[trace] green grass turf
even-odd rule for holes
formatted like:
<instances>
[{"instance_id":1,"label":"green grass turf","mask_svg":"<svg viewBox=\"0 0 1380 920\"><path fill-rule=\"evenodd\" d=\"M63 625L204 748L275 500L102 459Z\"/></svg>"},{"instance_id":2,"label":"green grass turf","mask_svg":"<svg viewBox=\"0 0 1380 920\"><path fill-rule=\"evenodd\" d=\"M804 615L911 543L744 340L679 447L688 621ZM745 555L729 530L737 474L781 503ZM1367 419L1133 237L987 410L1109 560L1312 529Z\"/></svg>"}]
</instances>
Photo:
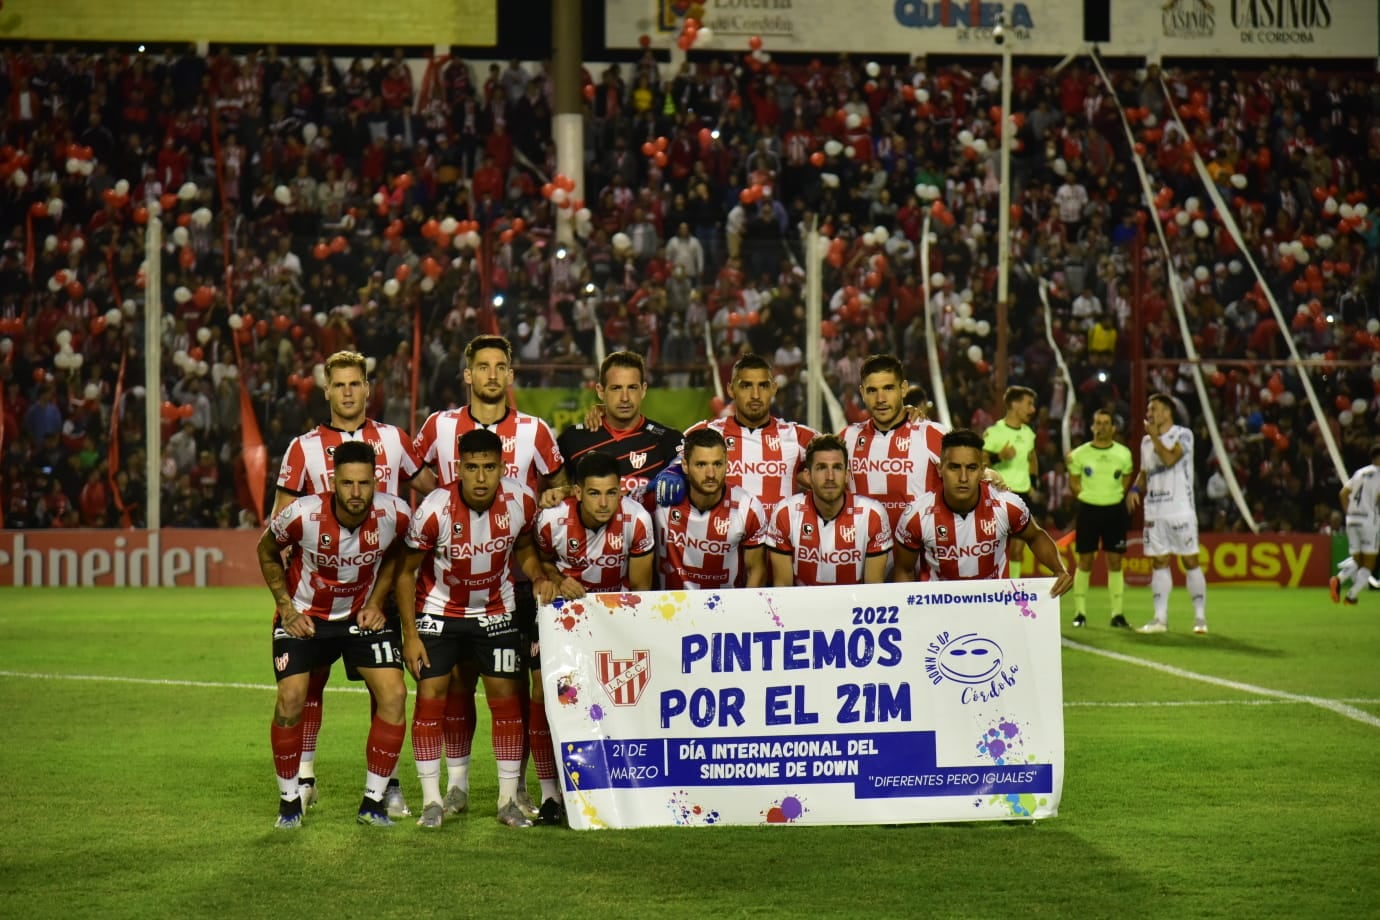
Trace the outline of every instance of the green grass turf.
<instances>
[{"instance_id":1,"label":"green grass turf","mask_svg":"<svg viewBox=\"0 0 1380 920\"><path fill-rule=\"evenodd\" d=\"M1376 917L1380 885L1380 836L1370 789L1380 774L1380 728L1304 701L1206 683L1070 647L1064 653L1067 773L1060 816L1037 823L870 827L734 827L578 833L557 829L507 830L491 818L496 791L486 726L476 740L473 812L429 834L408 823L388 831L353 824L362 784L367 702L337 675L328 694L317 768L324 800L298 833L273 831L276 795L267 741L272 702L267 594L260 590L11 590L0 592L0 688L5 728L0 770L11 792L0 859L0 917L464 917L640 915L660 917ZM1211 636L1191 637L1186 595L1178 588L1167 636L1143 636L1106 627L1105 592L1090 593L1090 627L1063 633L1080 645L1298 697L1354 700L1354 711L1380 716L1380 595L1369 594L1358 607L1333 607L1321 590L1222 589L1209 592ZM252 684L206 687L72 679L78 675ZM1148 590L1128 590L1127 615L1136 625L1149 617ZM420 804L408 749L400 774L412 805Z\"/></svg>"}]
</instances>

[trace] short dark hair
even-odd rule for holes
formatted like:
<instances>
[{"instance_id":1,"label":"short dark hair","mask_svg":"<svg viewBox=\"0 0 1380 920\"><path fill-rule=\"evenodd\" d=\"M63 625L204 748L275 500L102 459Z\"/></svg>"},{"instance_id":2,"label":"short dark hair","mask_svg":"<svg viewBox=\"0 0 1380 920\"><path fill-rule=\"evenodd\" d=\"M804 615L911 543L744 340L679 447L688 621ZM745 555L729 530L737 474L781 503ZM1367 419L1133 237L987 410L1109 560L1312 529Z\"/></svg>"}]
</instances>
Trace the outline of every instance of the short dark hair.
<instances>
[{"instance_id":1,"label":"short dark hair","mask_svg":"<svg viewBox=\"0 0 1380 920\"><path fill-rule=\"evenodd\" d=\"M1015 403L1027 397L1035 399L1037 395L1033 389L1023 386L1011 386L1006 389L1003 399L1004 406L1009 407Z\"/></svg>"},{"instance_id":2,"label":"short dark hair","mask_svg":"<svg viewBox=\"0 0 1380 920\"><path fill-rule=\"evenodd\" d=\"M860 370L859 379L864 380L872 374L889 372L894 374L898 382L905 381L905 372L902 364L896 356L889 354L874 354L864 360Z\"/></svg>"},{"instance_id":3,"label":"short dark hair","mask_svg":"<svg viewBox=\"0 0 1380 920\"><path fill-rule=\"evenodd\" d=\"M1148 397L1148 403L1161 403L1170 413L1172 418L1175 416L1175 405L1173 399L1169 395L1162 392L1158 392Z\"/></svg>"},{"instance_id":4,"label":"short dark hair","mask_svg":"<svg viewBox=\"0 0 1380 920\"><path fill-rule=\"evenodd\" d=\"M804 459L805 468L809 469L812 465L815 456L820 452L838 451L842 453L846 464L849 458L847 446L843 439L833 434L819 434L812 438L806 448Z\"/></svg>"},{"instance_id":5,"label":"short dark hair","mask_svg":"<svg viewBox=\"0 0 1380 920\"><path fill-rule=\"evenodd\" d=\"M738 358L733 367L731 379L736 380L744 370L760 370L772 374L773 368L769 361L763 356L753 353L747 353Z\"/></svg>"},{"instance_id":6,"label":"short dark hair","mask_svg":"<svg viewBox=\"0 0 1380 920\"><path fill-rule=\"evenodd\" d=\"M589 478L600 478L620 475L617 460L611 455L603 451L595 450L587 453L579 460L576 469L576 482L582 486Z\"/></svg>"},{"instance_id":7,"label":"short dark hair","mask_svg":"<svg viewBox=\"0 0 1380 920\"><path fill-rule=\"evenodd\" d=\"M951 448L971 448L983 452L983 439L975 430L967 428L958 428L944 434L941 440L941 456Z\"/></svg>"},{"instance_id":8,"label":"short dark hair","mask_svg":"<svg viewBox=\"0 0 1380 920\"><path fill-rule=\"evenodd\" d=\"M472 363L474 356L479 350L488 349L497 349L503 352L507 360L511 363L513 359L513 351L512 346L508 339L502 336L494 335L478 335L467 344L464 354L466 365Z\"/></svg>"},{"instance_id":9,"label":"short dark hair","mask_svg":"<svg viewBox=\"0 0 1380 920\"><path fill-rule=\"evenodd\" d=\"M686 434L683 440L683 455L688 458L691 452L695 448L711 449L720 448L727 451L726 441L721 433L717 430L706 426L695 429Z\"/></svg>"},{"instance_id":10,"label":"short dark hair","mask_svg":"<svg viewBox=\"0 0 1380 920\"><path fill-rule=\"evenodd\" d=\"M907 406L918 407L925 410L928 407L929 401L928 393L924 387L918 384L912 384L905 393L903 399L903 404Z\"/></svg>"},{"instance_id":11,"label":"short dark hair","mask_svg":"<svg viewBox=\"0 0 1380 920\"><path fill-rule=\"evenodd\" d=\"M616 367L632 369L637 371L641 380L645 383L646 377L646 366L644 358L639 354L631 351L623 350L609 353L600 364L598 379L601 386L606 384L608 374L611 369Z\"/></svg>"},{"instance_id":12,"label":"short dark hair","mask_svg":"<svg viewBox=\"0 0 1380 920\"><path fill-rule=\"evenodd\" d=\"M1095 420L1098 415L1105 415L1111 421L1114 427L1117 425L1116 417L1112 411L1104 408L1094 410L1091 417Z\"/></svg>"},{"instance_id":13,"label":"short dark hair","mask_svg":"<svg viewBox=\"0 0 1380 920\"><path fill-rule=\"evenodd\" d=\"M375 452L371 445L362 441L346 441L334 449L333 462L335 467L352 463L362 463L373 467L375 463Z\"/></svg>"},{"instance_id":14,"label":"short dark hair","mask_svg":"<svg viewBox=\"0 0 1380 920\"><path fill-rule=\"evenodd\" d=\"M501 438L493 431L482 428L477 428L462 434L458 439L458 455L464 455L478 453L496 453L501 457L503 453L503 446Z\"/></svg>"}]
</instances>

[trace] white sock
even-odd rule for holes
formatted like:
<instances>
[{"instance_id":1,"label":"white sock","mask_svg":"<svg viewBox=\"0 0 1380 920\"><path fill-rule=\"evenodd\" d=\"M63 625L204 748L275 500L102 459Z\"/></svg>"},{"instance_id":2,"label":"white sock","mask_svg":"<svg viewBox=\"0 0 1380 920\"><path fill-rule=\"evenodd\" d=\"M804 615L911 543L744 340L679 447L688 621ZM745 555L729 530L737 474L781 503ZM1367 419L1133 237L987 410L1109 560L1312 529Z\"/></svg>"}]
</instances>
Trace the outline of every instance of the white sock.
<instances>
[{"instance_id":1,"label":"white sock","mask_svg":"<svg viewBox=\"0 0 1380 920\"><path fill-rule=\"evenodd\" d=\"M423 805L442 803L443 799L440 790L440 763L439 759L416 761L418 776L421 785Z\"/></svg>"},{"instance_id":2,"label":"white sock","mask_svg":"<svg viewBox=\"0 0 1380 920\"><path fill-rule=\"evenodd\" d=\"M298 776L288 779L280 777L276 777L279 788L281 801L286 802L290 802L299 798L300 793Z\"/></svg>"},{"instance_id":3,"label":"white sock","mask_svg":"<svg viewBox=\"0 0 1380 920\"><path fill-rule=\"evenodd\" d=\"M1185 570L1186 585L1194 608L1195 622L1205 622L1206 586L1205 576L1201 567Z\"/></svg>"},{"instance_id":4,"label":"white sock","mask_svg":"<svg viewBox=\"0 0 1380 920\"><path fill-rule=\"evenodd\" d=\"M366 773L366 796L377 801L383 801L388 785L389 777L370 772Z\"/></svg>"},{"instance_id":5,"label":"white sock","mask_svg":"<svg viewBox=\"0 0 1380 920\"><path fill-rule=\"evenodd\" d=\"M559 801L563 799L557 779L540 779L541 793L541 801L544 802L549 799L555 799Z\"/></svg>"},{"instance_id":6,"label":"white sock","mask_svg":"<svg viewBox=\"0 0 1380 920\"><path fill-rule=\"evenodd\" d=\"M508 802L516 799L519 787L520 760L497 760L498 788L498 803L500 807Z\"/></svg>"},{"instance_id":7,"label":"white sock","mask_svg":"<svg viewBox=\"0 0 1380 920\"><path fill-rule=\"evenodd\" d=\"M299 777L304 780L315 780L314 767L314 751L303 751L299 766Z\"/></svg>"},{"instance_id":8,"label":"white sock","mask_svg":"<svg viewBox=\"0 0 1380 920\"><path fill-rule=\"evenodd\" d=\"M1355 601L1359 598L1360 592L1368 588L1371 574L1369 569L1364 567L1358 567L1355 578L1352 583L1347 595L1348 599Z\"/></svg>"},{"instance_id":9,"label":"white sock","mask_svg":"<svg viewBox=\"0 0 1380 920\"><path fill-rule=\"evenodd\" d=\"M1348 556L1339 565L1337 571L1337 575L1342 582L1352 581L1360 566L1353 557Z\"/></svg>"},{"instance_id":10,"label":"white sock","mask_svg":"<svg viewBox=\"0 0 1380 920\"><path fill-rule=\"evenodd\" d=\"M1169 596L1173 586L1173 579L1169 567L1152 569L1151 584L1153 602L1154 620L1161 623L1167 622Z\"/></svg>"},{"instance_id":11,"label":"white sock","mask_svg":"<svg viewBox=\"0 0 1380 920\"><path fill-rule=\"evenodd\" d=\"M446 757L448 788L458 788L468 793L469 787L469 772L470 756L456 758Z\"/></svg>"}]
</instances>

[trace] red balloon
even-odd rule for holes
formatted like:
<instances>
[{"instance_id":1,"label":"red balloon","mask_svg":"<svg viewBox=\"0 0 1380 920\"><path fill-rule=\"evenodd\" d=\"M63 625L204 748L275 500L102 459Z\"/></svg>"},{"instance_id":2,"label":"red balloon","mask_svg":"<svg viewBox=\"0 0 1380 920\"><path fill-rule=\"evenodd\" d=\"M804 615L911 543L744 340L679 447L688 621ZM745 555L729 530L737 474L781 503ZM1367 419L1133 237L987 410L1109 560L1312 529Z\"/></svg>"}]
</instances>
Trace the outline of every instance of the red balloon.
<instances>
[{"instance_id":1,"label":"red balloon","mask_svg":"<svg viewBox=\"0 0 1380 920\"><path fill-rule=\"evenodd\" d=\"M1287 451L1290 445L1290 439L1285 433L1279 433L1273 439L1274 445L1279 451L1283 452Z\"/></svg>"},{"instance_id":2,"label":"red balloon","mask_svg":"<svg viewBox=\"0 0 1380 920\"><path fill-rule=\"evenodd\" d=\"M179 252L179 264L183 269L190 270L196 265L196 253L189 247L182 247Z\"/></svg>"},{"instance_id":3,"label":"red balloon","mask_svg":"<svg viewBox=\"0 0 1380 920\"><path fill-rule=\"evenodd\" d=\"M266 336L269 330L269 325L266 320L260 319L254 324L254 330L258 337L262 338Z\"/></svg>"},{"instance_id":4,"label":"red balloon","mask_svg":"<svg viewBox=\"0 0 1380 920\"><path fill-rule=\"evenodd\" d=\"M41 202L34 202L31 206L29 212L32 217L36 219L41 219L46 217L48 213L46 203Z\"/></svg>"},{"instance_id":5,"label":"red balloon","mask_svg":"<svg viewBox=\"0 0 1380 920\"><path fill-rule=\"evenodd\" d=\"M651 37L646 34L639 35L639 45L644 49L650 48L651 43Z\"/></svg>"},{"instance_id":6,"label":"red balloon","mask_svg":"<svg viewBox=\"0 0 1380 920\"><path fill-rule=\"evenodd\" d=\"M740 191L740 202L745 205L750 205L754 200L751 188L745 188Z\"/></svg>"},{"instance_id":7,"label":"red balloon","mask_svg":"<svg viewBox=\"0 0 1380 920\"><path fill-rule=\"evenodd\" d=\"M526 229L526 224L524 218L519 217L512 220L512 229L515 234L522 234Z\"/></svg>"},{"instance_id":8,"label":"red balloon","mask_svg":"<svg viewBox=\"0 0 1380 920\"><path fill-rule=\"evenodd\" d=\"M668 162L668 156L662 151L658 150L653 157L653 161L658 168L664 168Z\"/></svg>"},{"instance_id":9,"label":"red balloon","mask_svg":"<svg viewBox=\"0 0 1380 920\"><path fill-rule=\"evenodd\" d=\"M73 300L81 300L86 292L81 282L74 280L66 284L66 290L69 296Z\"/></svg>"},{"instance_id":10,"label":"red balloon","mask_svg":"<svg viewBox=\"0 0 1380 920\"><path fill-rule=\"evenodd\" d=\"M402 220L394 219L387 227L384 232L385 237L391 240L397 239L402 235L404 228Z\"/></svg>"},{"instance_id":11,"label":"red balloon","mask_svg":"<svg viewBox=\"0 0 1380 920\"><path fill-rule=\"evenodd\" d=\"M810 161L812 165L818 168L824 166L826 162L826 155L821 151L816 151L810 155Z\"/></svg>"},{"instance_id":12,"label":"red balloon","mask_svg":"<svg viewBox=\"0 0 1380 920\"><path fill-rule=\"evenodd\" d=\"M438 221L433 218L426 221L421 228L421 233L423 237L430 240L435 238L440 233L440 225Z\"/></svg>"},{"instance_id":13,"label":"red balloon","mask_svg":"<svg viewBox=\"0 0 1380 920\"><path fill-rule=\"evenodd\" d=\"M316 259L321 260L327 259L331 253L330 247L325 243L317 243L313 249L313 254Z\"/></svg>"},{"instance_id":14,"label":"red balloon","mask_svg":"<svg viewBox=\"0 0 1380 920\"><path fill-rule=\"evenodd\" d=\"M1217 371L1211 375L1210 379L1213 386L1220 388L1225 385L1227 378L1223 372Z\"/></svg>"},{"instance_id":15,"label":"red balloon","mask_svg":"<svg viewBox=\"0 0 1380 920\"><path fill-rule=\"evenodd\" d=\"M176 209L178 202L178 196L174 193L164 193L160 198L160 204L163 212L171 212Z\"/></svg>"},{"instance_id":16,"label":"red balloon","mask_svg":"<svg viewBox=\"0 0 1380 920\"><path fill-rule=\"evenodd\" d=\"M1352 401L1350 397L1346 395L1339 395L1335 397L1334 402L1335 407L1340 411L1345 410L1349 410Z\"/></svg>"},{"instance_id":17,"label":"red balloon","mask_svg":"<svg viewBox=\"0 0 1380 920\"><path fill-rule=\"evenodd\" d=\"M652 141L648 140L641 145L641 151L644 156L651 157L656 153L656 147Z\"/></svg>"},{"instance_id":18,"label":"red balloon","mask_svg":"<svg viewBox=\"0 0 1380 920\"><path fill-rule=\"evenodd\" d=\"M749 38L748 43L749 48L753 51L756 51L762 49L763 42L760 36L754 35Z\"/></svg>"},{"instance_id":19,"label":"red balloon","mask_svg":"<svg viewBox=\"0 0 1380 920\"><path fill-rule=\"evenodd\" d=\"M160 413L163 419L169 421L175 420L180 417L180 407L169 401L165 401L161 404Z\"/></svg>"},{"instance_id":20,"label":"red balloon","mask_svg":"<svg viewBox=\"0 0 1380 920\"><path fill-rule=\"evenodd\" d=\"M421 263L421 267L424 274L428 277L434 280L440 277L443 272L442 267L438 261L429 256L423 259Z\"/></svg>"},{"instance_id":21,"label":"red balloon","mask_svg":"<svg viewBox=\"0 0 1380 920\"><path fill-rule=\"evenodd\" d=\"M395 272L395 277L400 283L408 280L411 270L411 266L404 262L398 266Z\"/></svg>"},{"instance_id":22,"label":"red balloon","mask_svg":"<svg viewBox=\"0 0 1380 920\"><path fill-rule=\"evenodd\" d=\"M92 319L89 327L92 336L99 336L107 329L107 321L104 316L98 315Z\"/></svg>"},{"instance_id":23,"label":"red balloon","mask_svg":"<svg viewBox=\"0 0 1380 920\"><path fill-rule=\"evenodd\" d=\"M330 241L329 248L331 253L339 254L346 251L348 247L348 241L342 236L336 236Z\"/></svg>"},{"instance_id":24,"label":"red balloon","mask_svg":"<svg viewBox=\"0 0 1380 920\"><path fill-rule=\"evenodd\" d=\"M500 242L506 245L512 242L514 235L512 229L505 229L500 234Z\"/></svg>"},{"instance_id":25,"label":"red balloon","mask_svg":"<svg viewBox=\"0 0 1380 920\"><path fill-rule=\"evenodd\" d=\"M201 361L204 357L204 350L199 346L192 346L188 351L188 355L192 360Z\"/></svg>"},{"instance_id":26,"label":"red balloon","mask_svg":"<svg viewBox=\"0 0 1380 920\"><path fill-rule=\"evenodd\" d=\"M204 285L197 288L193 295L193 303L199 308L204 309L208 307L213 303L215 295L215 289L209 286Z\"/></svg>"},{"instance_id":27,"label":"red balloon","mask_svg":"<svg viewBox=\"0 0 1380 920\"><path fill-rule=\"evenodd\" d=\"M148 211L146 207L140 206L133 210L133 218L136 224L143 225L147 223L148 217Z\"/></svg>"},{"instance_id":28,"label":"red balloon","mask_svg":"<svg viewBox=\"0 0 1380 920\"><path fill-rule=\"evenodd\" d=\"M285 314L276 314L273 319L272 323L274 331L282 332L286 331L292 324L290 319Z\"/></svg>"},{"instance_id":29,"label":"red balloon","mask_svg":"<svg viewBox=\"0 0 1380 920\"><path fill-rule=\"evenodd\" d=\"M587 101L593 101L596 94L596 87L592 84L586 84L582 90L584 97Z\"/></svg>"},{"instance_id":30,"label":"red balloon","mask_svg":"<svg viewBox=\"0 0 1380 920\"><path fill-rule=\"evenodd\" d=\"M709 148L712 144L713 138L711 129L707 127L702 127L698 133L698 137L699 143L702 148Z\"/></svg>"}]
</instances>

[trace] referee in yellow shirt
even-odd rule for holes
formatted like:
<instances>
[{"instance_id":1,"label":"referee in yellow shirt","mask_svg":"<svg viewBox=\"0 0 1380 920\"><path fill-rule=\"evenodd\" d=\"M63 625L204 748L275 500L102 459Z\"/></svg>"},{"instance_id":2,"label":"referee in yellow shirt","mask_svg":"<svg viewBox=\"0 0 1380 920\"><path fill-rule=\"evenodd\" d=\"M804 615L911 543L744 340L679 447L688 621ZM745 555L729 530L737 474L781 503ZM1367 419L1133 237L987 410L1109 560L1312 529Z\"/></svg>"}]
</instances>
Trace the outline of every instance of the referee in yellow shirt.
<instances>
[{"instance_id":1,"label":"referee in yellow shirt","mask_svg":"<svg viewBox=\"0 0 1380 920\"><path fill-rule=\"evenodd\" d=\"M1122 565L1130 519L1126 499L1134 468L1131 450L1115 440L1116 427L1111 412L1099 410L1094 413L1092 425L1093 440L1074 449L1068 456L1067 463L1071 490L1079 502L1075 542L1077 565L1072 593L1075 605L1074 628L1086 625L1086 602L1094 560L1100 544L1106 560L1112 627L1131 628L1123 614L1124 580Z\"/></svg>"},{"instance_id":2,"label":"referee in yellow shirt","mask_svg":"<svg viewBox=\"0 0 1380 920\"><path fill-rule=\"evenodd\" d=\"M999 475L1007 490L1017 493L1030 506L1030 493L1034 479L1038 474L1038 462L1035 449L1037 436L1029 423L1035 414L1036 393L1031 389L1021 386L1011 386L1005 391L1003 399L1005 410L1005 417L985 430L983 447L991 468ZM1009 572L1010 578L1020 578L1025 545L1024 541L1011 535L1008 545ZM1038 517L1037 509L1031 508L1033 518Z\"/></svg>"}]
</instances>

